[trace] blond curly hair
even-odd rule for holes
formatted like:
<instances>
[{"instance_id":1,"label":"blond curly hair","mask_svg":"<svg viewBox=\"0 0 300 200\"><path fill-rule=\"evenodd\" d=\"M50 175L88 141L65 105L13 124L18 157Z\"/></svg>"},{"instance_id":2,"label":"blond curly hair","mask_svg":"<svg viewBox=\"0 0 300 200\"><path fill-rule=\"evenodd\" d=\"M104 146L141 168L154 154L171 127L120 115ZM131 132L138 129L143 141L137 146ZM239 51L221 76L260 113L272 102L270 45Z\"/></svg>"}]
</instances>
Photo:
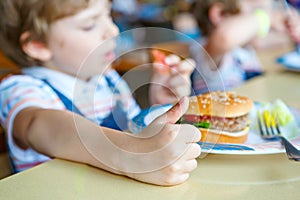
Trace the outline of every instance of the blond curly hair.
<instances>
[{"instance_id":1,"label":"blond curly hair","mask_svg":"<svg viewBox=\"0 0 300 200\"><path fill-rule=\"evenodd\" d=\"M61 18L75 14L81 10L88 7L91 0L0 0L0 49L4 54L21 67L27 67L41 64L41 62L30 57L22 50L22 44L27 42L36 40L47 44L48 31L51 23ZM19 39L24 32L28 32L29 36L24 42Z\"/></svg>"}]
</instances>

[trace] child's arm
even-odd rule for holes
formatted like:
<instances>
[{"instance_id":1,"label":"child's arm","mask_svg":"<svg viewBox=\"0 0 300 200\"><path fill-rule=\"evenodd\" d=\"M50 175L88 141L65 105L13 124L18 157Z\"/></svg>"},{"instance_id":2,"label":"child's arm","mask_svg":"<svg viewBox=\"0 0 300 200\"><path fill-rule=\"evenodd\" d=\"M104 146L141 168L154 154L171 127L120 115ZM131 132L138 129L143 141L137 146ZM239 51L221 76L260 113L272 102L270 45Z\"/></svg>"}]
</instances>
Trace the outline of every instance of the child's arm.
<instances>
[{"instance_id":1,"label":"child's arm","mask_svg":"<svg viewBox=\"0 0 300 200\"><path fill-rule=\"evenodd\" d=\"M15 140L20 147L33 149L51 157L56 157L83 163L107 170L114 173L128 176L141 181L161 185L174 185L184 182L188 177L190 172L196 168L197 164L195 158L200 155L200 149L199 145L195 144L200 138L199 130L189 125L179 125L175 123L186 110L188 106L188 102L187 98L183 98L179 103L174 106L171 110L155 120L144 130L136 136L122 132L106 128L101 127L78 115L67 111L51 110L42 109L33 107L22 110L15 118L13 128L13 135Z\"/></svg>"},{"instance_id":2,"label":"child's arm","mask_svg":"<svg viewBox=\"0 0 300 200\"><path fill-rule=\"evenodd\" d=\"M173 54L160 58L160 63L154 63L153 68L153 73L149 92L150 100L151 104L163 104L172 103L176 101L184 96L189 96L191 92L191 82L190 77L195 67L195 61L191 59L182 60L177 56ZM162 54L164 52L159 52Z\"/></svg>"},{"instance_id":3,"label":"child's arm","mask_svg":"<svg viewBox=\"0 0 300 200\"><path fill-rule=\"evenodd\" d=\"M262 28L261 16L254 12L255 13L249 14L243 14L231 16L226 17L225 19L220 22L212 32L208 38L205 48L208 53L212 58L215 62L218 65L222 59L225 53L235 48L244 46L249 43L258 36Z\"/></svg>"}]
</instances>

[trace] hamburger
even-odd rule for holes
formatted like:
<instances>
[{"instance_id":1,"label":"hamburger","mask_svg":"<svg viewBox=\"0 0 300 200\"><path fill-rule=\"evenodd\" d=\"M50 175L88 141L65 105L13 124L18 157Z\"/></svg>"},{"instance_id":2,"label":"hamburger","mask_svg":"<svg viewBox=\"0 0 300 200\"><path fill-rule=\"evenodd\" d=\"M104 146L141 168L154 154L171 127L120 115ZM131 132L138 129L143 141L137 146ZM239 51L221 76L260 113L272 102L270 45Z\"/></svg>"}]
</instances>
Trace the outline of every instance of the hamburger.
<instances>
[{"instance_id":1,"label":"hamburger","mask_svg":"<svg viewBox=\"0 0 300 200\"><path fill-rule=\"evenodd\" d=\"M249 113L253 107L254 103L251 99L245 96L240 96L233 92L227 92L215 91L202 94L198 96L194 96L190 97L190 102L189 107L187 111L180 120L180 123L186 123L191 124L199 128L202 134L201 142L220 143L244 143L247 138L249 130L249 121L248 117Z\"/></svg>"}]
</instances>

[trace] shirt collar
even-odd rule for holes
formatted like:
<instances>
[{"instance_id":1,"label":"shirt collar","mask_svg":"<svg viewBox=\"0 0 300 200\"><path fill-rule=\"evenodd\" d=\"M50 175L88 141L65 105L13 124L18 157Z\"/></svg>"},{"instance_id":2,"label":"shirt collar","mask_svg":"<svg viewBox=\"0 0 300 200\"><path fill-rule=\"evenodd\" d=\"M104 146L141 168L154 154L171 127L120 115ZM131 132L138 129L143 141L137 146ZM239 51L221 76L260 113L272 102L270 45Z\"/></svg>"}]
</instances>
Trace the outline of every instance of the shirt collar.
<instances>
[{"instance_id":1,"label":"shirt collar","mask_svg":"<svg viewBox=\"0 0 300 200\"><path fill-rule=\"evenodd\" d=\"M53 70L48 68L35 66L36 67L32 67L28 68L22 70L23 74L31 76L35 78L43 80L47 80L52 86L53 87L65 95L68 99L73 99L74 92L76 87L77 89L78 85L80 85L85 86L83 85L89 84L77 78L61 72Z\"/></svg>"}]
</instances>

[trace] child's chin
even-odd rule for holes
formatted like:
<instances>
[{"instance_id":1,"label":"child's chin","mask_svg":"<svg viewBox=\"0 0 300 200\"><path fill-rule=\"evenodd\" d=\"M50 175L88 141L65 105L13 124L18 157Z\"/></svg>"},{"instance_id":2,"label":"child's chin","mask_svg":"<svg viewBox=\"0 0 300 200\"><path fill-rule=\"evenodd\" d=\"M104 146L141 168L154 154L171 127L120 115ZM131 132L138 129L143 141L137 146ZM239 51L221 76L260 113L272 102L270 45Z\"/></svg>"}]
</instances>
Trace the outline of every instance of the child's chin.
<instances>
[{"instance_id":1,"label":"child's chin","mask_svg":"<svg viewBox=\"0 0 300 200\"><path fill-rule=\"evenodd\" d=\"M99 71L98 72L99 75L108 73L111 69L112 71L112 66L111 65L107 65L107 66Z\"/></svg>"}]
</instances>

